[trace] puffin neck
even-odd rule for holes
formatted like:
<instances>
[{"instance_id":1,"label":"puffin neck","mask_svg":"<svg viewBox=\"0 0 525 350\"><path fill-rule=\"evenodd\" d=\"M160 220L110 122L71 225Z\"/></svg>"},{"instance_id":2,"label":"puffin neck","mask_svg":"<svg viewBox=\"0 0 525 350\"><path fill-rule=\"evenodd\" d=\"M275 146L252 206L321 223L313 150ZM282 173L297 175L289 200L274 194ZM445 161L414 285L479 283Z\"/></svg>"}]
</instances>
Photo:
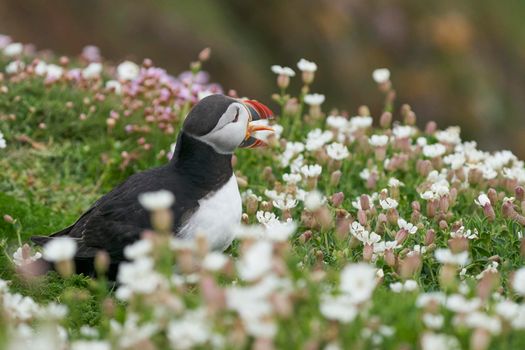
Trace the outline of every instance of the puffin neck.
<instances>
[{"instance_id":1,"label":"puffin neck","mask_svg":"<svg viewBox=\"0 0 525 350\"><path fill-rule=\"evenodd\" d=\"M231 162L232 154L221 154L217 152L209 145L187 134L182 129L177 139L176 148L173 157L170 163L174 170L183 175L191 182L202 187L215 187L216 185L224 183L230 179L233 173Z\"/></svg>"}]
</instances>

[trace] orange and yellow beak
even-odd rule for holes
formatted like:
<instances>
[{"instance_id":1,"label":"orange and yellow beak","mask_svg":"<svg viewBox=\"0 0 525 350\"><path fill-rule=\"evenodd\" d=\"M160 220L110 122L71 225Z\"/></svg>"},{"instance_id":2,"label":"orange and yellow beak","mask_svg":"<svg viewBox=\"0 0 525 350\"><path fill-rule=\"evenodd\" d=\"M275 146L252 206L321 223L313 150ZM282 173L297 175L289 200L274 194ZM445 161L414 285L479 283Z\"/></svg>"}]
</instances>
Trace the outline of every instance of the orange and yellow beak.
<instances>
[{"instance_id":1,"label":"orange and yellow beak","mask_svg":"<svg viewBox=\"0 0 525 350\"><path fill-rule=\"evenodd\" d=\"M266 142L253 136L253 134L258 131L269 131L273 132L275 130L273 128L267 125L257 123L258 120L269 119L273 117L273 113L268 107L261 103L257 101L253 100L245 100L240 101L245 105L249 112L250 116L249 121L246 132L246 136L243 142L238 146L244 148L253 148L267 146Z\"/></svg>"}]
</instances>

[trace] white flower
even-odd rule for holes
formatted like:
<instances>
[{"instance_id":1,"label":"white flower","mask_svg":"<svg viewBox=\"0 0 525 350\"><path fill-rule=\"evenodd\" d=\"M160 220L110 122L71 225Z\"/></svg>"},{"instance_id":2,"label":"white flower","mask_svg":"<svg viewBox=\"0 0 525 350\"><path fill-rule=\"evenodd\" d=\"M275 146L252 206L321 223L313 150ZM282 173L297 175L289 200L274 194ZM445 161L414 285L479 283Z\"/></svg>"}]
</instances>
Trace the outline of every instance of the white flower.
<instances>
[{"instance_id":1,"label":"white flower","mask_svg":"<svg viewBox=\"0 0 525 350\"><path fill-rule=\"evenodd\" d=\"M321 173L322 172L322 168L320 165L316 164L312 165L305 165L300 168L301 173L306 177L309 178L314 178L318 177Z\"/></svg>"},{"instance_id":2,"label":"white flower","mask_svg":"<svg viewBox=\"0 0 525 350\"><path fill-rule=\"evenodd\" d=\"M247 281L253 281L258 279L268 272L272 268L273 245L267 241L257 241L250 246L242 256L240 260L237 263L237 267L240 278Z\"/></svg>"},{"instance_id":3,"label":"white flower","mask_svg":"<svg viewBox=\"0 0 525 350\"><path fill-rule=\"evenodd\" d=\"M446 151L446 147L440 143L436 143L438 144L427 145L423 147L423 155L429 158L434 158L442 156Z\"/></svg>"},{"instance_id":4,"label":"white flower","mask_svg":"<svg viewBox=\"0 0 525 350\"><path fill-rule=\"evenodd\" d=\"M319 191L315 190L315 191L308 192L306 196L305 195L304 205L307 210L311 211L315 211L320 208L323 204L323 197L321 193Z\"/></svg>"},{"instance_id":5,"label":"white flower","mask_svg":"<svg viewBox=\"0 0 525 350\"><path fill-rule=\"evenodd\" d=\"M297 227L296 223L291 219L289 219L285 222L281 222L277 220L271 222L265 225L266 227L266 233L265 238L275 242L283 242L287 240L295 231Z\"/></svg>"},{"instance_id":6,"label":"white flower","mask_svg":"<svg viewBox=\"0 0 525 350\"><path fill-rule=\"evenodd\" d=\"M119 269L117 280L122 284L117 291L117 297L126 300L134 292L142 294L149 294L157 290L162 283L162 277L154 271L154 263L151 257L143 257L128 263L121 263Z\"/></svg>"},{"instance_id":7,"label":"white flower","mask_svg":"<svg viewBox=\"0 0 525 350\"><path fill-rule=\"evenodd\" d=\"M400 187L405 185L404 183L399 180L395 178L389 178L388 182L388 186L391 187Z\"/></svg>"},{"instance_id":8,"label":"white flower","mask_svg":"<svg viewBox=\"0 0 525 350\"><path fill-rule=\"evenodd\" d=\"M118 344L117 348L130 348L137 344L138 344L151 337L158 331L159 326L153 323L138 324L139 318L136 314L129 312L123 325L114 320L110 320L111 333L118 340Z\"/></svg>"},{"instance_id":9,"label":"white flower","mask_svg":"<svg viewBox=\"0 0 525 350\"><path fill-rule=\"evenodd\" d=\"M437 138L439 142L441 142L454 145L461 143L460 132L460 127L456 126L451 126L453 127L449 127L445 130L439 130L435 133L435 137Z\"/></svg>"},{"instance_id":10,"label":"white flower","mask_svg":"<svg viewBox=\"0 0 525 350\"><path fill-rule=\"evenodd\" d=\"M401 293L403 289L403 284L400 282L394 282L396 283L391 283L390 286L389 286L392 291L396 293Z\"/></svg>"},{"instance_id":11,"label":"white flower","mask_svg":"<svg viewBox=\"0 0 525 350\"><path fill-rule=\"evenodd\" d=\"M58 237L52 239L45 244L43 248L43 256L45 260L52 262L57 262L71 260L74 256L76 252L77 248L77 244L75 240L71 238L67 237Z\"/></svg>"},{"instance_id":12,"label":"white flower","mask_svg":"<svg viewBox=\"0 0 525 350\"><path fill-rule=\"evenodd\" d=\"M302 178L300 174L295 174L291 173L291 174L286 173L284 174L283 175L283 180L288 184L296 184L302 180Z\"/></svg>"},{"instance_id":13,"label":"white flower","mask_svg":"<svg viewBox=\"0 0 525 350\"><path fill-rule=\"evenodd\" d=\"M450 264L454 265L465 266L469 261L469 256L467 251L459 252L461 253L454 254L448 249L443 248L435 250L435 256L438 261L443 264Z\"/></svg>"},{"instance_id":14,"label":"white flower","mask_svg":"<svg viewBox=\"0 0 525 350\"><path fill-rule=\"evenodd\" d=\"M414 127L407 125L397 125L393 128L392 132L394 136L398 139L402 139L411 137L412 135L416 133L416 129Z\"/></svg>"},{"instance_id":15,"label":"white flower","mask_svg":"<svg viewBox=\"0 0 525 350\"><path fill-rule=\"evenodd\" d=\"M346 118L342 116L337 116L331 115L327 117L326 122L327 126L328 126L335 129L341 130L345 129L348 125L350 121Z\"/></svg>"},{"instance_id":16,"label":"white flower","mask_svg":"<svg viewBox=\"0 0 525 350\"><path fill-rule=\"evenodd\" d=\"M147 192L139 194L138 199L141 205L146 209L152 211L162 209L167 209L171 207L175 200L173 193L167 190L160 190L155 192Z\"/></svg>"},{"instance_id":17,"label":"white flower","mask_svg":"<svg viewBox=\"0 0 525 350\"><path fill-rule=\"evenodd\" d=\"M522 296L525 296L525 268L521 268L515 272L514 277L512 283L513 288L515 292Z\"/></svg>"},{"instance_id":18,"label":"white flower","mask_svg":"<svg viewBox=\"0 0 525 350\"><path fill-rule=\"evenodd\" d=\"M115 80L108 80L105 85L106 89L111 90L113 90L117 95L121 94L122 90L122 84L119 82Z\"/></svg>"},{"instance_id":19,"label":"white flower","mask_svg":"<svg viewBox=\"0 0 525 350\"><path fill-rule=\"evenodd\" d=\"M373 121L372 117L368 116L353 116L349 121L349 123L352 128L359 129L365 129L371 126Z\"/></svg>"},{"instance_id":20,"label":"white flower","mask_svg":"<svg viewBox=\"0 0 525 350\"><path fill-rule=\"evenodd\" d=\"M482 312L474 311L476 312L469 313L466 317L464 321L467 326L476 329L480 329L478 328L484 329L494 335L498 335L501 331L501 322L499 318L489 316Z\"/></svg>"},{"instance_id":21,"label":"white flower","mask_svg":"<svg viewBox=\"0 0 525 350\"><path fill-rule=\"evenodd\" d=\"M418 137L416 141L416 142L418 146L423 147L427 145L428 143L427 139L424 137Z\"/></svg>"},{"instance_id":22,"label":"white flower","mask_svg":"<svg viewBox=\"0 0 525 350\"><path fill-rule=\"evenodd\" d=\"M455 231L451 231L450 235L454 238L461 238L474 239L478 238L478 233L477 229L474 229L473 231L469 229L465 231L465 227L461 226L460 228Z\"/></svg>"},{"instance_id":23,"label":"white flower","mask_svg":"<svg viewBox=\"0 0 525 350\"><path fill-rule=\"evenodd\" d=\"M432 292L428 293L420 294L416 302L416 306L422 308L422 307L426 307L431 304L442 305L444 304L446 300L446 296L444 293L440 292Z\"/></svg>"},{"instance_id":24,"label":"white flower","mask_svg":"<svg viewBox=\"0 0 525 350\"><path fill-rule=\"evenodd\" d=\"M462 295L458 294L453 294L448 297L445 304L446 308L457 313L461 313L466 314L476 311L482 304L480 298L473 298L469 300Z\"/></svg>"},{"instance_id":25,"label":"white flower","mask_svg":"<svg viewBox=\"0 0 525 350\"><path fill-rule=\"evenodd\" d=\"M357 315L358 311L352 301L347 295L331 296L326 295L321 298L320 307L321 314L326 318L330 320L334 320L339 321L343 323L348 323L354 320Z\"/></svg>"},{"instance_id":26,"label":"white flower","mask_svg":"<svg viewBox=\"0 0 525 350\"><path fill-rule=\"evenodd\" d=\"M129 245L124 248L124 255L127 259L134 260L145 257L151 253L153 246L152 241L148 239L141 239Z\"/></svg>"},{"instance_id":27,"label":"white flower","mask_svg":"<svg viewBox=\"0 0 525 350\"><path fill-rule=\"evenodd\" d=\"M423 322L425 326L431 329L435 329L436 330L442 328L442 327L444 323L444 316L440 314L435 314L425 313L422 318Z\"/></svg>"},{"instance_id":28,"label":"white flower","mask_svg":"<svg viewBox=\"0 0 525 350\"><path fill-rule=\"evenodd\" d=\"M57 65L53 64L49 64L48 66L47 64L47 72L46 77L49 79L60 79L62 76L64 72L64 69L61 67Z\"/></svg>"},{"instance_id":29,"label":"white flower","mask_svg":"<svg viewBox=\"0 0 525 350\"><path fill-rule=\"evenodd\" d=\"M35 75L36 74L40 76L44 76L47 72L47 64L43 61L39 61L34 68Z\"/></svg>"},{"instance_id":30,"label":"white flower","mask_svg":"<svg viewBox=\"0 0 525 350\"><path fill-rule=\"evenodd\" d=\"M0 132L0 149L6 148L6 141L2 132Z\"/></svg>"},{"instance_id":31,"label":"white flower","mask_svg":"<svg viewBox=\"0 0 525 350\"><path fill-rule=\"evenodd\" d=\"M395 199L389 198L384 199L386 200L381 200L379 201L381 206L384 210L397 208L398 204L398 203Z\"/></svg>"},{"instance_id":32,"label":"white flower","mask_svg":"<svg viewBox=\"0 0 525 350\"><path fill-rule=\"evenodd\" d=\"M291 209L296 207L298 203L298 200L288 195L283 198L278 198L273 201L273 206L281 210L286 210Z\"/></svg>"},{"instance_id":33,"label":"white flower","mask_svg":"<svg viewBox=\"0 0 525 350\"><path fill-rule=\"evenodd\" d=\"M283 75L291 77L295 76L295 72L291 68L287 67L283 67L278 65L272 65L271 68L272 72L279 75Z\"/></svg>"},{"instance_id":34,"label":"white flower","mask_svg":"<svg viewBox=\"0 0 525 350\"><path fill-rule=\"evenodd\" d=\"M304 96L304 102L309 105L317 106L322 104L325 100L325 96L323 94L319 94L315 93L313 94L308 94Z\"/></svg>"},{"instance_id":35,"label":"white flower","mask_svg":"<svg viewBox=\"0 0 525 350\"><path fill-rule=\"evenodd\" d=\"M3 50L4 55L11 57L20 55L23 51L23 44L16 42L18 43L12 43L6 46Z\"/></svg>"},{"instance_id":36,"label":"white flower","mask_svg":"<svg viewBox=\"0 0 525 350\"><path fill-rule=\"evenodd\" d=\"M445 156L443 160L445 164L449 164L451 168L451 169L456 170L461 168L465 165L466 161L466 159L464 155L460 153L455 153Z\"/></svg>"},{"instance_id":37,"label":"white flower","mask_svg":"<svg viewBox=\"0 0 525 350\"><path fill-rule=\"evenodd\" d=\"M389 137L386 135L377 135L373 134L369 139L369 144L373 146L374 147L382 147L386 146L389 140Z\"/></svg>"},{"instance_id":38,"label":"white flower","mask_svg":"<svg viewBox=\"0 0 525 350\"><path fill-rule=\"evenodd\" d=\"M484 207L491 204L490 200L486 194L482 193L481 193L475 201L474 199L475 204L479 205L480 207Z\"/></svg>"},{"instance_id":39,"label":"white flower","mask_svg":"<svg viewBox=\"0 0 525 350\"><path fill-rule=\"evenodd\" d=\"M317 69L317 65L313 62L307 60L303 58L301 58L301 59L297 64L298 69L304 72L315 72Z\"/></svg>"},{"instance_id":40,"label":"white flower","mask_svg":"<svg viewBox=\"0 0 525 350\"><path fill-rule=\"evenodd\" d=\"M509 300L503 300L497 304L495 309L496 313L505 319L505 320L510 321L515 318L518 313L519 309L519 305L516 303Z\"/></svg>"},{"instance_id":41,"label":"white flower","mask_svg":"<svg viewBox=\"0 0 525 350\"><path fill-rule=\"evenodd\" d=\"M203 260L202 265L204 269L211 271L217 271L221 269L225 266L228 261L228 258L223 254L219 252L211 252L207 254Z\"/></svg>"},{"instance_id":42,"label":"white flower","mask_svg":"<svg viewBox=\"0 0 525 350\"><path fill-rule=\"evenodd\" d=\"M265 225L278 220L277 216L274 213L270 212L261 211L257 211L256 216L257 221L262 224Z\"/></svg>"},{"instance_id":43,"label":"white flower","mask_svg":"<svg viewBox=\"0 0 525 350\"><path fill-rule=\"evenodd\" d=\"M71 350L109 350L111 349L111 345L108 341L96 340L78 340L71 343Z\"/></svg>"},{"instance_id":44,"label":"white flower","mask_svg":"<svg viewBox=\"0 0 525 350\"><path fill-rule=\"evenodd\" d=\"M423 333L423 336L421 340L421 344L422 350L457 350L461 349L460 345L458 341L455 337L443 334L436 334L431 332Z\"/></svg>"},{"instance_id":45,"label":"white flower","mask_svg":"<svg viewBox=\"0 0 525 350\"><path fill-rule=\"evenodd\" d=\"M376 286L376 269L368 264L362 263L355 264L351 264L346 266L341 273L340 290L351 297L352 302L359 304L370 299Z\"/></svg>"},{"instance_id":46,"label":"white flower","mask_svg":"<svg viewBox=\"0 0 525 350\"><path fill-rule=\"evenodd\" d=\"M372 74L373 80L377 83L379 84L388 82L390 78L390 73L389 69L385 68L378 68L380 69L375 69Z\"/></svg>"},{"instance_id":47,"label":"white flower","mask_svg":"<svg viewBox=\"0 0 525 350\"><path fill-rule=\"evenodd\" d=\"M335 160L342 160L348 157L349 156L349 152L347 147L340 143L335 142L329 145L328 145L326 150L329 157Z\"/></svg>"},{"instance_id":48,"label":"white flower","mask_svg":"<svg viewBox=\"0 0 525 350\"><path fill-rule=\"evenodd\" d=\"M521 329L521 330L525 329L525 305L521 304L518 309L517 314L512 320L512 327L515 329Z\"/></svg>"},{"instance_id":49,"label":"white flower","mask_svg":"<svg viewBox=\"0 0 525 350\"><path fill-rule=\"evenodd\" d=\"M5 69L6 73L11 74L15 74L20 72L24 70L25 66L24 62L17 60L10 62L6 67Z\"/></svg>"},{"instance_id":50,"label":"white flower","mask_svg":"<svg viewBox=\"0 0 525 350\"><path fill-rule=\"evenodd\" d=\"M117 70L117 75L118 79L123 80L133 80L137 78L139 74L140 70L140 68L136 63L129 61L125 61L118 65Z\"/></svg>"},{"instance_id":51,"label":"white flower","mask_svg":"<svg viewBox=\"0 0 525 350\"><path fill-rule=\"evenodd\" d=\"M22 295L18 293L13 294L9 293L5 293L2 297L3 297L3 308L5 313L9 319L21 321L27 321L35 317L40 311L38 304L30 297Z\"/></svg>"},{"instance_id":52,"label":"white flower","mask_svg":"<svg viewBox=\"0 0 525 350\"><path fill-rule=\"evenodd\" d=\"M435 199L439 198L439 196L435 196L437 195L433 192L434 191L428 190L423 193L420 194L420 197L425 200L428 200Z\"/></svg>"},{"instance_id":53,"label":"white flower","mask_svg":"<svg viewBox=\"0 0 525 350\"><path fill-rule=\"evenodd\" d=\"M191 349L197 346L202 345L209 341L211 336L211 330L206 318L205 310L201 309L193 311L189 311L184 314L182 318L170 322L167 329L167 335L173 349Z\"/></svg>"},{"instance_id":54,"label":"white flower","mask_svg":"<svg viewBox=\"0 0 525 350\"><path fill-rule=\"evenodd\" d=\"M102 65L101 63L93 62L94 63L90 63L87 67L82 70L82 76L86 79L91 79L98 78L100 75L102 71Z\"/></svg>"},{"instance_id":55,"label":"white flower","mask_svg":"<svg viewBox=\"0 0 525 350\"><path fill-rule=\"evenodd\" d=\"M19 247L13 255L13 261L16 266L23 266L31 263L41 258L42 254L39 252L37 252L33 255L31 255L31 251L29 246L27 244L22 247Z\"/></svg>"},{"instance_id":56,"label":"white flower","mask_svg":"<svg viewBox=\"0 0 525 350\"><path fill-rule=\"evenodd\" d=\"M401 218L399 218L397 222L400 229L403 229L407 231L407 232L411 234L415 234L417 231L417 226L415 226L411 223L410 223L405 220Z\"/></svg>"},{"instance_id":57,"label":"white flower","mask_svg":"<svg viewBox=\"0 0 525 350\"><path fill-rule=\"evenodd\" d=\"M401 282L397 282L390 284L390 288L393 292L397 293L401 293L403 291L410 292L415 291L418 287L418 285L416 281L412 280L408 280L403 283Z\"/></svg>"}]
</instances>

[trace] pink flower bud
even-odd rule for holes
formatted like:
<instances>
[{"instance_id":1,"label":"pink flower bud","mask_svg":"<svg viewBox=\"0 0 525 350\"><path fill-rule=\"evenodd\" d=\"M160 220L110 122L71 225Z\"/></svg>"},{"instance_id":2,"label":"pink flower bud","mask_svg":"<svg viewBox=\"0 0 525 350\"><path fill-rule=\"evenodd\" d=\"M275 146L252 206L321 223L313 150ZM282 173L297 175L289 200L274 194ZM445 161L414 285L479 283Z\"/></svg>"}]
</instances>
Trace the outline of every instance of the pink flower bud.
<instances>
[{"instance_id":1,"label":"pink flower bud","mask_svg":"<svg viewBox=\"0 0 525 350\"><path fill-rule=\"evenodd\" d=\"M390 127L392 120L392 113L388 112L385 112L381 115L380 120L380 126L385 129Z\"/></svg>"},{"instance_id":2,"label":"pink flower bud","mask_svg":"<svg viewBox=\"0 0 525 350\"><path fill-rule=\"evenodd\" d=\"M434 199L433 200L429 200L427 203L427 215L430 219L431 218L435 217L437 211L438 203L439 203L438 200Z\"/></svg>"},{"instance_id":3,"label":"pink flower bud","mask_svg":"<svg viewBox=\"0 0 525 350\"><path fill-rule=\"evenodd\" d=\"M396 234L395 239L399 244L403 244L403 243L406 239L408 236L408 231L405 229L400 229Z\"/></svg>"},{"instance_id":4,"label":"pink flower bud","mask_svg":"<svg viewBox=\"0 0 525 350\"><path fill-rule=\"evenodd\" d=\"M479 169L471 168L468 174L468 179L469 183L473 184L477 184L481 182L483 174L482 173Z\"/></svg>"},{"instance_id":5,"label":"pink flower bud","mask_svg":"<svg viewBox=\"0 0 525 350\"><path fill-rule=\"evenodd\" d=\"M366 187L369 189L375 189L377 184L377 174L376 172L372 172L368 178L367 180Z\"/></svg>"},{"instance_id":6,"label":"pink flower bud","mask_svg":"<svg viewBox=\"0 0 525 350\"><path fill-rule=\"evenodd\" d=\"M525 189L521 186L517 186L515 189L515 196L517 200L521 202L525 200Z\"/></svg>"},{"instance_id":7,"label":"pink flower bud","mask_svg":"<svg viewBox=\"0 0 525 350\"><path fill-rule=\"evenodd\" d=\"M396 257L393 251L393 249L386 249L384 253L384 259L388 266L394 267L396 264Z\"/></svg>"},{"instance_id":8,"label":"pink flower bud","mask_svg":"<svg viewBox=\"0 0 525 350\"><path fill-rule=\"evenodd\" d=\"M424 243L427 247L428 246L433 243L434 243L435 237L435 231L432 229L428 229L426 233Z\"/></svg>"},{"instance_id":9,"label":"pink flower bud","mask_svg":"<svg viewBox=\"0 0 525 350\"><path fill-rule=\"evenodd\" d=\"M337 192L332 195L331 200L334 207L336 207L336 208L341 206L344 200L344 193L342 192Z\"/></svg>"},{"instance_id":10,"label":"pink flower bud","mask_svg":"<svg viewBox=\"0 0 525 350\"><path fill-rule=\"evenodd\" d=\"M411 215L411 221L412 223L416 223L419 222L421 215L422 214L418 211L413 211Z\"/></svg>"},{"instance_id":11,"label":"pink flower bud","mask_svg":"<svg viewBox=\"0 0 525 350\"><path fill-rule=\"evenodd\" d=\"M365 244L364 246L363 253L363 260L367 262L371 261L373 254L374 248L373 250L373 245L369 244Z\"/></svg>"},{"instance_id":12,"label":"pink flower bud","mask_svg":"<svg viewBox=\"0 0 525 350\"><path fill-rule=\"evenodd\" d=\"M397 224L398 218L399 220L399 215L397 210L393 208L392 208L388 210L387 215L388 222L393 225Z\"/></svg>"},{"instance_id":13,"label":"pink flower bud","mask_svg":"<svg viewBox=\"0 0 525 350\"><path fill-rule=\"evenodd\" d=\"M504 217L509 218L513 218L515 217L517 213L514 208L513 203L509 201L505 201L502 206L502 213Z\"/></svg>"},{"instance_id":14,"label":"pink flower bud","mask_svg":"<svg viewBox=\"0 0 525 350\"><path fill-rule=\"evenodd\" d=\"M417 211L421 211L421 206L419 202L417 201L413 201L411 204L411 206L412 210Z\"/></svg>"},{"instance_id":15,"label":"pink flower bud","mask_svg":"<svg viewBox=\"0 0 525 350\"><path fill-rule=\"evenodd\" d=\"M475 329L470 338L470 349L473 350L487 350L489 347L491 340L491 336L488 330L480 327L479 327Z\"/></svg>"},{"instance_id":16,"label":"pink flower bud","mask_svg":"<svg viewBox=\"0 0 525 350\"><path fill-rule=\"evenodd\" d=\"M342 172L339 170L335 170L331 175L330 183L332 186L336 186L338 185L342 175Z\"/></svg>"},{"instance_id":17,"label":"pink flower bud","mask_svg":"<svg viewBox=\"0 0 525 350\"><path fill-rule=\"evenodd\" d=\"M380 213L378 216L375 229L376 233L380 234L384 232L385 226L388 220L387 216L383 213Z\"/></svg>"},{"instance_id":18,"label":"pink flower bud","mask_svg":"<svg viewBox=\"0 0 525 350\"><path fill-rule=\"evenodd\" d=\"M463 237L457 237L448 240L448 245L451 251L455 254L460 253L464 251L467 251L469 247L469 243L467 238Z\"/></svg>"},{"instance_id":19,"label":"pink flower bud","mask_svg":"<svg viewBox=\"0 0 525 350\"><path fill-rule=\"evenodd\" d=\"M430 135L434 134L437 129L437 123L434 121L429 121L426 125L425 129L425 133Z\"/></svg>"},{"instance_id":20,"label":"pink flower bud","mask_svg":"<svg viewBox=\"0 0 525 350\"><path fill-rule=\"evenodd\" d=\"M439 207L442 213L446 213L448 211L449 205L448 195L443 195L445 196L441 196L439 202Z\"/></svg>"},{"instance_id":21,"label":"pink flower bud","mask_svg":"<svg viewBox=\"0 0 525 350\"><path fill-rule=\"evenodd\" d=\"M360 205L363 210L365 210L365 211L370 209L370 205L369 196L364 194L360 196Z\"/></svg>"},{"instance_id":22,"label":"pink flower bud","mask_svg":"<svg viewBox=\"0 0 525 350\"><path fill-rule=\"evenodd\" d=\"M299 241L302 243L304 243L308 241L312 238L312 231L308 230L307 230L299 236Z\"/></svg>"},{"instance_id":23,"label":"pink flower bud","mask_svg":"<svg viewBox=\"0 0 525 350\"><path fill-rule=\"evenodd\" d=\"M489 198L490 202L491 205L493 206L497 204L498 196L498 195L495 189L494 188L490 188L487 192L487 197Z\"/></svg>"},{"instance_id":24,"label":"pink flower bud","mask_svg":"<svg viewBox=\"0 0 525 350\"><path fill-rule=\"evenodd\" d=\"M365 210L359 209L357 215L358 220L361 225L366 226L367 224L367 218Z\"/></svg>"},{"instance_id":25,"label":"pink flower bud","mask_svg":"<svg viewBox=\"0 0 525 350\"><path fill-rule=\"evenodd\" d=\"M423 177L427 177L429 173L433 170L432 163L428 160L418 160L417 164L416 166L419 174Z\"/></svg>"},{"instance_id":26,"label":"pink flower bud","mask_svg":"<svg viewBox=\"0 0 525 350\"><path fill-rule=\"evenodd\" d=\"M450 189L449 194L449 203L452 207L455 203L457 198L457 193L458 195L457 189L454 187Z\"/></svg>"},{"instance_id":27,"label":"pink flower bud","mask_svg":"<svg viewBox=\"0 0 525 350\"><path fill-rule=\"evenodd\" d=\"M12 218L13 217L7 214L6 213L3 217L4 221L10 224L14 223L14 219Z\"/></svg>"},{"instance_id":28,"label":"pink flower bud","mask_svg":"<svg viewBox=\"0 0 525 350\"><path fill-rule=\"evenodd\" d=\"M488 219L491 222L495 220L495 213L491 204L489 203L488 203L484 205L483 210L485 215Z\"/></svg>"}]
</instances>

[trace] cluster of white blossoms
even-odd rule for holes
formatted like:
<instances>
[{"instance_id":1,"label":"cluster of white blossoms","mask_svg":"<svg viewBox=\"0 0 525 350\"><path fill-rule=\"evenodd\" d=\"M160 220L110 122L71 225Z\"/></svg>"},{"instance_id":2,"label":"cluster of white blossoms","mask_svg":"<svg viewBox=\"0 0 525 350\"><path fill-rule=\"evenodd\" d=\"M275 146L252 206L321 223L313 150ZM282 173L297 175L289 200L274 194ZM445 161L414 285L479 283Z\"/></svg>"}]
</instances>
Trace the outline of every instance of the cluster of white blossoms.
<instances>
[{"instance_id":1,"label":"cluster of white blossoms","mask_svg":"<svg viewBox=\"0 0 525 350\"><path fill-rule=\"evenodd\" d=\"M291 67L271 66L282 94L276 98L286 110L288 102L299 111L307 105L310 110L297 117L307 131L298 136L288 130L297 120L280 120L278 136L268 136L269 149L260 160L261 173L245 175L241 164L236 165L237 178L244 187L242 224L232 229L238 239L229 252L211 252L203 235L191 240L175 239L165 232L147 232L142 239L126 247L124 254L127 260L120 266L115 293L107 296L102 309L114 310L118 302L119 313L104 313L100 328L84 326L77 331L60 326L70 316L66 307L57 304L41 305L30 297L11 291L8 282L0 280L0 313L9 333L9 349L25 348L54 349L246 348L267 349L292 347L285 338L312 349L379 348L387 342L393 344L411 321L399 320L399 309L411 314L406 319L422 321L409 336L424 350L460 348L467 341L472 350L487 350L493 339L519 337L525 329L525 267L520 267L520 246L524 249L522 228L525 224L525 164L509 151L489 153L478 150L475 142L462 142L458 126L438 131L431 123L423 131L415 126L415 116L408 106L402 106L403 122L393 122L389 107L376 122L363 105L355 116L345 112L319 113L326 96L309 92L318 65L303 58L297 63L304 85L300 96L291 98L285 91L296 72ZM64 238L48 242L41 254L24 245L14 252L12 261L20 271L42 257L60 267L70 262L76 251L75 240ZM32 63L31 68L42 79L62 79L72 75L94 82L105 72L112 72L95 59L85 66L74 71L41 61ZM115 77L105 85L116 92L131 86L146 70L127 60L115 68ZM140 195L139 202L150 211L167 211L176 200L171 192L162 191ZM22 65L23 45L8 43L0 48L9 59L7 67L14 74L28 69ZM378 69L371 75L381 91L388 92L392 85L389 69ZM502 256L504 248L510 250L509 257ZM210 92L201 90L199 98ZM262 162L272 156L274 162Z\"/></svg>"}]
</instances>

